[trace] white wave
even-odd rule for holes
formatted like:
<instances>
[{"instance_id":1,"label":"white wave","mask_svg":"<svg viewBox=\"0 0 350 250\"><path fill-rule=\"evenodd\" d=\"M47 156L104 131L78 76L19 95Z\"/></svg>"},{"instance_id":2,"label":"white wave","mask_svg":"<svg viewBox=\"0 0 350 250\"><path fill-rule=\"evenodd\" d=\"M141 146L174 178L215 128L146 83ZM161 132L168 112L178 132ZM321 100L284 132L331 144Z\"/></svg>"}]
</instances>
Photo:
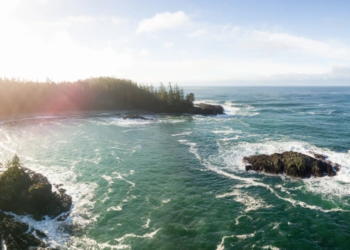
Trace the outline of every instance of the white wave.
<instances>
[{"instance_id":1,"label":"white wave","mask_svg":"<svg viewBox=\"0 0 350 250\"><path fill-rule=\"evenodd\" d=\"M244 217L244 215L242 215L238 216L235 220L235 225L238 225L239 223L239 219L242 217Z\"/></svg>"},{"instance_id":2,"label":"white wave","mask_svg":"<svg viewBox=\"0 0 350 250\"><path fill-rule=\"evenodd\" d=\"M123 177L120 173L116 172L112 172L113 175L116 175L112 178L115 179L119 179L124 181L128 183L133 187L135 187L135 183L134 183L123 178Z\"/></svg>"},{"instance_id":3,"label":"white wave","mask_svg":"<svg viewBox=\"0 0 350 250\"><path fill-rule=\"evenodd\" d=\"M182 132L184 133L177 134L173 134L170 136L178 136L189 135L193 133L191 132Z\"/></svg>"},{"instance_id":4,"label":"white wave","mask_svg":"<svg viewBox=\"0 0 350 250\"><path fill-rule=\"evenodd\" d=\"M68 249L78 250L85 249L130 249L130 247L131 246L122 244L112 245L108 242L110 241L103 243L99 243L96 241L92 239L85 236L81 237L76 237L72 236L70 244L68 245Z\"/></svg>"},{"instance_id":5,"label":"white wave","mask_svg":"<svg viewBox=\"0 0 350 250\"><path fill-rule=\"evenodd\" d=\"M146 224L141 227L145 228L149 228L149 225L151 220L148 218Z\"/></svg>"},{"instance_id":6,"label":"white wave","mask_svg":"<svg viewBox=\"0 0 350 250\"><path fill-rule=\"evenodd\" d=\"M134 233L126 234L123 236L119 238L114 239L119 242L123 242L125 239L130 237L137 238L153 238L161 228L160 228L156 230L150 233L149 233L142 235L135 235Z\"/></svg>"},{"instance_id":7,"label":"white wave","mask_svg":"<svg viewBox=\"0 0 350 250\"><path fill-rule=\"evenodd\" d=\"M120 206L116 206L110 207L106 210L108 211L122 211L122 206L118 205Z\"/></svg>"},{"instance_id":8,"label":"white wave","mask_svg":"<svg viewBox=\"0 0 350 250\"><path fill-rule=\"evenodd\" d=\"M237 135L234 137L228 138L218 139L218 141L228 141L237 140L242 137L238 135Z\"/></svg>"},{"instance_id":9,"label":"white wave","mask_svg":"<svg viewBox=\"0 0 350 250\"><path fill-rule=\"evenodd\" d=\"M221 198L234 196L234 200L237 202L241 203L246 206L245 212L247 212L257 210L261 208L267 209L273 207L272 205L267 205L262 199L254 197L252 197L252 195L243 192L237 189L236 189L231 192L220 195L217 195L216 198Z\"/></svg>"},{"instance_id":10,"label":"white wave","mask_svg":"<svg viewBox=\"0 0 350 250\"><path fill-rule=\"evenodd\" d=\"M155 120L132 119L124 119L120 117L108 117L104 118L99 118L98 120L95 118L93 118L89 119L90 122L94 124L102 125L107 126L114 125L120 127L124 127L128 128L133 127L142 127L147 126L156 122Z\"/></svg>"},{"instance_id":11,"label":"white wave","mask_svg":"<svg viewBox=\"0 0 350 250\"><path fill-rule=\"evenodd\" d=\"M245 104L237 104L231 101L227 101L222 105L224 109L224 112L229 115L249 116L255 116L259 114L255 108L253 106Z\"/></svg>"},{"instance_id":12,"label":"white wave","mask_svg":"<svg viewBox=\"0 0 350 250\"><path fill-rule=\"evenodd\" d=\"M216 250L223 250L225 249L224 245L225 239L232 238L246 239L254 236L256 234L254 233L250 234L236 235L227 236L224 236L221 241L221 243L217 246Z\"/></svg>"},{"instance_id":13,"label":"white wave","mask_svg":"<svg viewBox=\"0 0 350 250\"><path fill-rule=\"evenodd\" d=\"M327 114L330 115L337 110L332 110Z\"/></svg>"},{"instance_id":14,"label":"white wave","mask_svg":"<svg viewBox=\"0 0 350 250\"><path fill-rule=\"evenodd\" d=\"M165 204L170 202L172 200L170 199L166 199L161 201L163 202L161 203Z\"/></svg>"},{"instance_id":15,"label":"white wave","mask_svg":"<svg viewBox=\"0 0 350 250\"><path fill-rule=\"evenodd\" d=\"M233 134L242 133L242 131L238 130L234 130L231 128L227 130L216 130L212 131L213 133L218 134L222 134L226 135Z\"/></svg>"},{"instance_id":16,"label":"white wave","mask_svg":"<svg viewBox=\"0 0 350 250\"><path fill-rule=\"evenodd\" d=\"M269 245L265 246L263 246L262 249L266 249L275 250L279 250L280 248Z\"/></svg>"}]
</instances>

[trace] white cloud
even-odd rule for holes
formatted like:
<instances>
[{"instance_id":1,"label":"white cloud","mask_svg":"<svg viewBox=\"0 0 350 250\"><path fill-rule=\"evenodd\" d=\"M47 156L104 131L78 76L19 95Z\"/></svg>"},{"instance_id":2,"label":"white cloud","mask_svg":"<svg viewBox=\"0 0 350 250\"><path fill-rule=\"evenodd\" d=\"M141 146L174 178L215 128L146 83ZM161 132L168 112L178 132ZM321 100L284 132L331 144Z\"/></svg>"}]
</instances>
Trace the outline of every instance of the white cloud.
<instances>
[{"instance_id":1,"label":"white cloud","mask_svg":"<svg viewBox=\"0 0 350 250\"><path fill-rule=\"evenodd\" d=\"M16 9L19 5L21 0L0 0L0 14L2 15L9 14Z\"/></svg>"},{"instance_id":2,"label":"white cloud","mask_svg":"<svg viewBox=\"0 0 350 250\"><path fill-rule=\"evenodd\" d=\"M163 46L165 48L170 48L174 46L174 43L172 42L166 42L168 43L164 43Z\"/></svg>"},{"instance_id":3,"label":"white cloud","mask_svg":"<svg viewBox=\"0 0 350 250\"><path fill-rule=\"evenodd\" d=\"M117 26L124 24L127 22L127 19L118 18L116 17L112 17L111 21L112 19L112 24L116 25Z\"/></svg>"},{"instance_id":4,"label":"white cloud","mask_svg":"<svg viewBox=\"0 0 350 250\"><path fill-rule=\"evenodd\" d=\"M178 11L173 13L167 12L157 14L153 17L149 19L145 19L139 22L136 32L137 34L144 33L153 32L170 29L176 28L185 24L191 19L182 11Z\"/></svg>"},{"instance_id":5,"label":"white cloud","mask_svg":"<svg viewBox=\"0 0 350 250\"><path fill-rule=\"evenodd\" d=\"M235 48L242 51L245 50L251 52L259 52L267 54L270 56L292 54L302 56L310 56L324 58L340 58L346 60L350 60L350 46L334 41L327 41L317 40L287 33L285 32L264 31L244 28L240 27L224 26L208 26L206 28L207 32L205 37L206 41L214 41L223 45L229 44L231 48ZM197 30L189 35L195 36L201 32Z\"/></svg>"},{"instance_id":6,"label":"white cloud","mask_svg":"<svg viewBox=\"0 0 350 250\"><path fill-rule=\"evenodd\" d=\"M189 34L189 37L196 37L206 34L206 30L204 29L197 29L197 30Z\"/></svg>"},{"instance_id":7,"label":"white cloud","mask_svg":"<svg viewBox=\"0 0 350 250\"><path fill-rule=\"evenodd\" d=\"M144 57L149 55L150 54L148 50L144 49L142 49L139 53L140 56Z\"/></svg>"}]
</instances>

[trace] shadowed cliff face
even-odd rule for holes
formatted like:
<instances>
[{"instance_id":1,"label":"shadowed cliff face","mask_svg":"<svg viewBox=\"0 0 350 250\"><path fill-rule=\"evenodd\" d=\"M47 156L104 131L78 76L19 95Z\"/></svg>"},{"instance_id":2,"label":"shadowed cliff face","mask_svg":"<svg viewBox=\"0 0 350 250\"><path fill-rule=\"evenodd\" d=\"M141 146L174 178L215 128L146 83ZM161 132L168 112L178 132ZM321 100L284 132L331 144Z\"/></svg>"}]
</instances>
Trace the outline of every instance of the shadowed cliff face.
<instances>
[{"instance_id":1,"label":"shadowed cliff face","mask_svg":"<svg viewBox=\"0 0 350 250\"><path fill-rule=\"evenodd\" d=\"M247 171L251 170L274 174L280 174L284 173L289 176L296 177L304 178L308 178L312 176L319 177L328 176L332 176L336 175L336 170L339 170L339 165L332 163L328 161L325 161L326 156L318 157L317 153L315 156L320 159L318 159L296 152L289 152L291 151L280 154L276 153L271 155L259 155L244 157L243 161L249 164L245 167Z\"/></svg>"},{"instance_id":2,"label":"shadowed cliff face","mask_svg":"<svg viewBox=\"0 0 350 250\"><path fill-rule=\"evenodd\" d=\"M23 167L19 162L19 158L15 155L12 161L7 164L7 169L0 176L0 210L0 234L6 245L8 250L15 249L27 249L31 246L45 246L45 244L31 233L34 230L39 237L46 237L43 232L33 229L29 233L27 224L14 221L12 216L6 214L1 211L11 212L20 215L28 214L33 216L36 220L41 220L45 216L56 217L65 212L69 211L72 205L72 198L66 194L64 189L59 189L58 192L52 192L52 186L46 177L40 174ZM66 216L61 216L57 220L64 220Z\"/></svg>"}]
</instances>

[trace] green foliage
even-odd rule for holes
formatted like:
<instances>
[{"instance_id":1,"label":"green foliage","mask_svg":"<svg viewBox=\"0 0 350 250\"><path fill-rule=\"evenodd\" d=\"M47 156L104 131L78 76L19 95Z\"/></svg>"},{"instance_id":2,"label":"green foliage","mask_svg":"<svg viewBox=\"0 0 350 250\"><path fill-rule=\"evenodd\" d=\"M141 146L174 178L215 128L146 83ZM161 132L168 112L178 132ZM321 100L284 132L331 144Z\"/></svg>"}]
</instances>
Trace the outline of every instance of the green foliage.
<instances>
[{"instance_id":1,"label":"green foliage","mask_svg":"<svg viewBox=\"0 0 350 250\"><path fill-rule=\"evenodd\" d=\"M7 163L7 170L3 173L1 174L0 179L0 197L4 199L9 199L14 196L18 196L21 191L21 190L25 189L30 186L29 185L29 177L23 170L18 157L16 154L11 161Z\"/></svg>"},{"instance_id":2,"label":"green foliage","mask_svg":"<svg viewBox=\"0 0 350 250\"><path fill-rule=\"evenodd\" d=\"M159 90L155 90L153 86L139 85L129 80L109 77L99 77L97 78L91 78L74 82L67 82L55 83L49 79L45 82L22 81L17 79L0 78L0 115L13 115L44 112L54 113L63 111L80 110L84 111L95 110L139 109L149 110L155 112L188 112L193 105L189 99L184 99L183 91L177 85L173 88L170 83L168 91L161 82Z\"/></svg>"},{"instance_id":3,"label":"green foliage","mask_svg":"<svg viewBox=\"0 0 350 250\"><path fill-rule=\"evenodd\" d=\"M12 159L12 161L7 162L7 166L8 168L13 167L21 168L22 166L20 162L19 157L18 158L17 154L15 154Z\"/></svg>"},{"instance_id":4,"label":"green foliage","mask_svg":"<svg viewBox=\"0 0 350 250\"><path fill-rule=\"evenodd\" d=\"M189 93L191 94L187 94L186 97L186 101L189 103L193 103L195 101L195 97L193 93Z\"/></svg>"}]
</instances>

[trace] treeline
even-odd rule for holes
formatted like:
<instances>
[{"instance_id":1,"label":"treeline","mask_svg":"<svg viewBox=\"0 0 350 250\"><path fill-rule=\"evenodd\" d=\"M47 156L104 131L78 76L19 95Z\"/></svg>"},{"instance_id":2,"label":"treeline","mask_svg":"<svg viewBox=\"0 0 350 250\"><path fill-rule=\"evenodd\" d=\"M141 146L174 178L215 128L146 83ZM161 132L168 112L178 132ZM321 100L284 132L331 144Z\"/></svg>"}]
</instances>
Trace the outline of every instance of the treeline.
<instances>
[{"instance_id":1,"label":"treeline","mask_svg":"<svg viewBox=\"0 0 350 250\"><path fill-rule=\"evenodd\" d=\"M0 78L0 115L12 115L43 112L55 113L65 111L78 110L82 111L99 110L140 109L158 112L178 113L187 112L193 107L194 95L191 93L184 96L184 92L177 85L173 86L169 83L167 88L161 83L159 89L154 88L153 86L138 84L130 80L107 77L100 77L98 78L91 78L74 82L65 82L55 83L50 81L42 82L29 81L14 79Z\"/></svg>"}]
</instances>

